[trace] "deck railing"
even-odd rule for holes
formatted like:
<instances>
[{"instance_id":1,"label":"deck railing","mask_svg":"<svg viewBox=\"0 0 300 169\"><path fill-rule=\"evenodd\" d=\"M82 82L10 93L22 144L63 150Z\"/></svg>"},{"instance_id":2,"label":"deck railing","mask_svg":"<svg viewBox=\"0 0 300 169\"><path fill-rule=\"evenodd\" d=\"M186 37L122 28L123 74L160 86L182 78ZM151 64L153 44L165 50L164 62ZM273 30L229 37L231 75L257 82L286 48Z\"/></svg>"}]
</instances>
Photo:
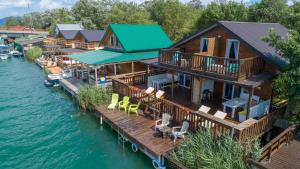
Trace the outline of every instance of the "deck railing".
<instances>
[{"instance_id":1,"label":"deck railing","mask_svg":"<svg viewBox=\"0 0 300 169\"><path fill-rule=\"evenodd\" d=\"M220 135L227 134L231 134L233 135L235 124L224 120L219 119L211 115L200 112L195 112L189 108L185 107L166 99L155 99L154 96L149 96L145 94L145 90L139 88L131 85L131 84L135 83L135 84L139 83L144 82L145 78L142 76L137 76L133 77L124 77L121 79L113 79L112 82L113 91L120 94L124 96L128 96L134 99L139 99L147 97L153 97L150 99L143 99L146 100L152 100L151 104L147 105L158 112L171 114L173 123L180 124L184 120L188 120L190 123L190 128L193 132L201 128L206 128L211 129L212 133ZM147 104L146 102L143 103Z\"/></svg>"},{"instance_id":2,"label":"deck railing","mask_svg":"<svg viewBox=\"0 0 300 169\"><path fill-rule=\"evenodd\" d=\"M187 70L204 73L209 73L212 75L218 76L221 78L229 78L233 80L237 80L244 79L250 76L261 72L264 66L264 62L261 58L257 57L248 58L244 59L231 59L223 57L207 56L200 53L184 53L173 49L171 50L161 50L159 58L159 63L164 64L185 70Z\"/></svg>"},{"instance_id":3,"label":"deck railing","mask_svg":"<svg viewBox=\"0 0 300 169\"><path fill-rule=\"evenodd\" d=\"M99 44L91 42L92 43L86 42L75 42L75 48L88 50L92 50L97 49L95 48L99 46Z\"/></svg>"},{"instance_id":4,"label":"deck railing","mask_svg":"<svg viewBox=\"0 0 300 169\"><path fill-rule=\"evenodd\" d=\"M268 131L273 125L278 116L282 115L284 113L285 109L285 107L281 107L283 108L278 108L278 109L272 112L271 112L265 116L264 116L255 123L250 125L247 127L240 130L238 130L236 137L237 137L241 140L243 140L245 138L261 137L264 133Z\"/></svg>"},{"instance_id":5,"label":"deck railing","mask_svg":"<svg viewBox=\"0 0 300 169\"><path fill-rule=\"evenodd\" d=\"M248 159L248 163L260 169L266 169L264 162L266 162L270 160L272 155L273 154L277 152L282 146L287 145L293 140L294 135L293 130L294 132L294 128L291 126L290 126L281 133L262 148L262 152L261 156L258 160Z\"/></svg>"}]
</instances>

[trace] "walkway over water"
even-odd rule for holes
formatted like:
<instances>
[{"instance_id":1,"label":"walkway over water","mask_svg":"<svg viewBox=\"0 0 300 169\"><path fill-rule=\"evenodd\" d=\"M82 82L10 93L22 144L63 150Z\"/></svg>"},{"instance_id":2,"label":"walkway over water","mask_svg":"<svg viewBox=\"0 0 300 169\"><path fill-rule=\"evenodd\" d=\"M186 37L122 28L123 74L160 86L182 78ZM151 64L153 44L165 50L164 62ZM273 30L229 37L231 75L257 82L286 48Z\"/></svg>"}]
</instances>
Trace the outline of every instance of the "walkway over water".
<instances>
[{"instance_id":1,"label":"walkway over water","mask_svg":"<svg viewBox=\"0 0 300 169\"><path fill-rule=\"evenodd\" d=\"M271 160L269 164L268 162L265 166L270 169L299 169L300 167L300 137L296 138L289 144L289 145L281 147L278 151L271 156Z\"/></svg>"}]
</instances>

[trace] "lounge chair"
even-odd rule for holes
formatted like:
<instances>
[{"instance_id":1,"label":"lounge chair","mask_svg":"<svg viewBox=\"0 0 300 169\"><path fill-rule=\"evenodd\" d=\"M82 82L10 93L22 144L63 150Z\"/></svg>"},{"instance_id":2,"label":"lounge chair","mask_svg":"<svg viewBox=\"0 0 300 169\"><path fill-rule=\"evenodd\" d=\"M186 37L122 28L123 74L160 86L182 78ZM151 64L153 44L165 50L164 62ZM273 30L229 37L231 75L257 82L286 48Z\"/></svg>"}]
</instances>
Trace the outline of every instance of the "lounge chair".
<instances>
[{"instance_id":1,"label":"lounge chair","mask_svg":"<svg viewBox=\"0 0 300 169\"><path fill-rule=\"evenodd\" d=\"M156 121L155 122L155 130L156 132L158 128L159 131L165 127L167 127L170 123L171 116L169 114L165 113L162 114L162 119L160 119Z\"/></svg>"},{"instance_id":2,"label":"lounge chair","mask_svg":"<svg viewBox=\"0 0 300 169\"><path fill-rule=\"evenodd\" d=\"M141 104L141 101L139 101L138 104L131 104L129 105L128 114L130 114L132 112L137 114L138 116L138 110Z\"/></svg>"},{"instance_id":3,"label":"lounge chair","mask_svg":"<svg viewBox=\"0 0 300 169\"><path fill-rule=\"evenodd\" d=\"M122 101L120 101L118 106L119 108L119 110L124 109L125 111L126 112L127 112L127 108L129 104L129 97L128 96L124 96Z\"/></svg>"},{"instance_id":4,"label":"lounge chair","mask_svg":"<svg viewBox=\"0 0 300 169\"><path fill-rule=\"evenodd\" d=\"M148 87L145 92L147 95L148 93L148 95L153 93L155 89L152 87Z\"/></svg>"},{"instance_id":5,"label":"lounge chair","mask_svg":"<svg viewBox=\"0 0 300 169\"><path fill-rule=\"evenodd\" d=\"M185 136L185 133L186 135L189 127L189 122L185 121L182 123L182 126L174 127L172 129L172 134L174 137L174 143L175 143L177 138L183 138L184 140Z\"/></svg>"},{"instance_id":6,"label":"lounge chair","mask_svg":"<svg viewBox=\"0 0 300 169\"><path fill-rule=\"evenodd\" d=\"M158 99L162 98L165 92L161 90L159 90L155 93L157 94L155 95L157 99Z\"/></svg>"},{"instance_id":7,"label":"lounge chair","mask_svg":"<svg viewBox=\"0 0 300 169\"><path fill-rule=\"evenodd\" d=\"M213 116L221 119L224 120L227 115L227 113L223 112L218 110ZM204 120L206 121L202 122L201 126L208 128L214 127L215 124L210 122L211 121Z\"/></svg>"},{"instance_id":8,"label":"lounge chair","mask_svg":"<svg viewBox=\"0 0 300 169\"><path fill-rule=\"evenodd\" d=\"M114 110L118 103L119 95L115 93L113 93L112 96L111 102L109 106L108 107L109 110Z\"/></svg>"},{"instance_id":9,"label":"lounge chair","mask_svg":"<svg viewBox=\"0 0 300 169\"><path fill-rule=\"evenodd\" d=\"M204 105L203 105L197 110L204 113L208 113L211 109L211 108Z\"/></svg>"}]
</instances>

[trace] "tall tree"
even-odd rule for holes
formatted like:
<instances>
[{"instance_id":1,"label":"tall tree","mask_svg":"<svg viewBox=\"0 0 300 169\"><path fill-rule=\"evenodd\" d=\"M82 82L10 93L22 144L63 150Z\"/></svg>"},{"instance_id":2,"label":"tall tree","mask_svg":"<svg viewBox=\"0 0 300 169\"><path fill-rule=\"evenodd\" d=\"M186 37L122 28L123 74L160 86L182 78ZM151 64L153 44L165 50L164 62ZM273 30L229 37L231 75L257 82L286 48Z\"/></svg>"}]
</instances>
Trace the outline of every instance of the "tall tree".
<instances>
[{"instance_id":1,"label":"tall tree","mask_svg":"<svg viewBox=\"0 0 300 169\"><path fill-rule=\"evenodd\" d=\"M150 13L143 8L143 7L135 3L131 2L130 3L124 2L118 2L113 5L110 12L108 16L108 21L111 23L118 23L137 24L146 24L153 23L155 22L150 19Z\"/></svg>"},{"instance_id":2,"label":"tall tree","mask_svg":"<svg viewBox=\"0 0 300 169\"><path fill-rule=\"evenodd\" d=\"M150 13L151 19L155 21L159 24L161 25L171 38L171 39L176 40L175 41L180 39L184 36L190 33L194 26L194 24L197 18L200 14L200 10L194 8L188 5L182 3L178 0L155 0L147 2L143 5L145 5L147 9Z\"/></svg>"},{"instance_id":3,"label":"tall tree","mask_svg":"<svg viewBox=\"0 0 300 169\"><path fill-rule=\"evenodd\" d=\"M283 99L288 99L289 101L286 116L290 117L290 122L295 123L300 123L300 65L300 36L299 32L291 31L288 39L283 39L279 36L272 30L269 36L263 40L268 41L271 46L275 47L278 52L289 61L289 64L283 72L275 81L274 84L275 88L279 95Z\"/></svg>"},{"instance_id":4,"label":"tall tree","mask_svg":"<svg viewBox=\"0 0 300 169\"><path fill-rule=\"evenodd\" d=\"M249 9L249 18L251 21L260 22L282 22L288 14L289 12L287 1L288 0L262 0L261 2L253 4Z\"/></svg>"},{"instance_id":5,"label":"tall tree","mask_svg":"<svg viewBox=\"0 0 300 169\"><path fill-rule=\"evenodd\" d=\"M238 21L246 21L248 17L248 10L246 6L242 3L239 3L231 1L228 2L224 1L219 1L217 2L213 2L206 7L199 18L197 22L197 28L201 28L207 25L219 20Z\"/></svg>"}]
</instances>

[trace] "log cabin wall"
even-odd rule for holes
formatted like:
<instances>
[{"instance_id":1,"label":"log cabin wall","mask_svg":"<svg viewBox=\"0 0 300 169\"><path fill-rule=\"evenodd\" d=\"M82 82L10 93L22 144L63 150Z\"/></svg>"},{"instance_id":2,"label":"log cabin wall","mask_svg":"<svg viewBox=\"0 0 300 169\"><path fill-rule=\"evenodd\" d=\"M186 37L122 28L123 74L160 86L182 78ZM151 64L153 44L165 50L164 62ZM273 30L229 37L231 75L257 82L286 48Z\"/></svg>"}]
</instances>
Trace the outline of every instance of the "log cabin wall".
<instances>
[{"instance_id":1,"label":"log cabin wall","mask_svg":"<svg viewBox=\"0 0 300 169\"><path fill-rule=\"evenodd\" d=\"M77 34L74 38L75 41L81 42L85 42L85 38L83 37L81 33L77 33Z\"/></svg>"},{"instance_id":2,"label":"log cabin wall","mask_svg":"<svg viewBox=\"0 0 300 169\"><path fill-rule=\"evenodd\" d=\"M112 47L110 44L110 39L112 35L113 37L114 33L110 30L112 29L108 29L106 32L104 38L103 36L103 40L102 43L104 47L111 48L115 48L119 50L123 50L122 46L121 45L119 41L119 47Z\"/></svg>"},{"instance_id":3,"label":"log cabin wall","mask_svg":"<svg viewBox=\"0 0 300 169\"><path fill-rule=\"evenodd\" d=\"M201 52L200 51L200 42L201 38L209 38L208 51L207 53L202 53L206 55L211 55L221 57L225 57L226 51L227 39L238 39L236 36L227 31L223 29L218 26L210 30L203 34L198 36L182 45L178 47L184 50L184 52L191 53ZM253 57L257 56L247 45L240 41L239 56L240 59Z\"/></svg>"}]
</instances>

